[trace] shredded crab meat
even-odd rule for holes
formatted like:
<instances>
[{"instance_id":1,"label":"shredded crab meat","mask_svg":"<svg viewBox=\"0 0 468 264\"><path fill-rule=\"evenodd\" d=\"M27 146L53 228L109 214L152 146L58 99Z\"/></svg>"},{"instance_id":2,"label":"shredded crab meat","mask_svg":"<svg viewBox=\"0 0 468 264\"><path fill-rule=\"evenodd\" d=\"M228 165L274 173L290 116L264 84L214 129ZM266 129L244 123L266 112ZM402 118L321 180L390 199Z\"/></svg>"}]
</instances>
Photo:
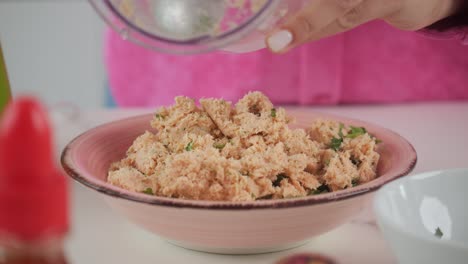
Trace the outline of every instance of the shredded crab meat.
<instances>
[{"instance_id":1,"label":"shredded crab meat","mask_svg":"<svg viewBox=\"0 0 468 264\"><path fill-rule=\"evenodd\" d=\"M337 191L370 181L377 177L377 167L380 156L377 150L377 140L363 128L352 127L329 120L314 120L308 129L293 129L288 126L292 119L283 108L276 108L266 96L259 92L250 92L234 105L222 99L201 99L199 108L193 99L185 97L176 97L174 106L159 109L150 123L156 132L147 131L136 139L129 148L124 159L111 164L108 175L108 182L119 187L132 191L160 196L186 199L224 201L246 201L302 197L328 191Z\"/></svg>"}]
</instances>

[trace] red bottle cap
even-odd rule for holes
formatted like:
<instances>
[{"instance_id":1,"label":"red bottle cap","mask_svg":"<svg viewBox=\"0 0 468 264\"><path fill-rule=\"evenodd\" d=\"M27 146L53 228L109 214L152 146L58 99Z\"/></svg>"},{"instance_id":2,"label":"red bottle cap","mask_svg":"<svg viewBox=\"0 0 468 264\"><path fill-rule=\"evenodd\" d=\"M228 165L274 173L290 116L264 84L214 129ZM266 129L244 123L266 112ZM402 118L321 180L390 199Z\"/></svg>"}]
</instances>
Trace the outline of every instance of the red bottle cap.
<instances>
[{"instance_id":1,"label":"red bottle cap","mask_svg":"<svg viewBox=\"0 0 468 264\"><path fill-rule=\"evenodd\" d=\"M23 97L11 102L4 111L0 121L0 236L5 235L11 236L24 241L35 241L63 235L68 231L68 191L66 179L55 166L51 130L46 111L42 105L34 99L29 97Z\"/></svg>"}]
</instances>

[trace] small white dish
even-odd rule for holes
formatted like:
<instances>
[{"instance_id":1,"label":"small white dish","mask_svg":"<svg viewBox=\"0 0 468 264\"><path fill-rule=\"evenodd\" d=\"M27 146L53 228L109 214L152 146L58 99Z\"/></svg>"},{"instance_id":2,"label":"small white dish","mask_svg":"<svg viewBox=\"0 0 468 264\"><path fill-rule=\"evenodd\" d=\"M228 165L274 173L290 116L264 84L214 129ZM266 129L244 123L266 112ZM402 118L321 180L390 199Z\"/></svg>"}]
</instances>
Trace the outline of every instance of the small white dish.
<instances>
[{"instance_id":1,"label":"small white dish","mask_svg":"<svg viewBox=\"0 0 468 264\"><path fill-rule=\"evenodd\" d=\"M456 169L422 173L414 176L401 178L384 186L376 194L374 206L379 225L401 264L433 264L448 263L452 264L463 263L468 263L468 168L466 169Z\"/></svg>"}]
</instances>

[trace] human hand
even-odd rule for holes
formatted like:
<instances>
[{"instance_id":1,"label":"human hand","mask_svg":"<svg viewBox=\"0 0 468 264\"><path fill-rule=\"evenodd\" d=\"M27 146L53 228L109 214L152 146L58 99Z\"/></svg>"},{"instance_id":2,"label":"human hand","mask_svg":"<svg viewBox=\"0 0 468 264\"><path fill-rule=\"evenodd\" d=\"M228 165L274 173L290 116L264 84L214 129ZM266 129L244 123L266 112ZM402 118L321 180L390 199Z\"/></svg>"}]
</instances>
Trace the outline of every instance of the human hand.
<instances>
[{"instance_id":1,"label":"human hand","mask_svg":"<svg viewBox=\"0 0 468 264\"><path fill-rule=\"evenodd\" d=\"M314 0L306 7L287 21L284 25L272 32L266 39L266 44L272 52L279 53L287 52L293 48L305 43L318 40L339 33L350 30L356 27L372 20L381 19L396 28L403 30L408 30L413 31L421 29L430 25L455 13L460 6L463 0Z\"/></svg>"}]
</instances>

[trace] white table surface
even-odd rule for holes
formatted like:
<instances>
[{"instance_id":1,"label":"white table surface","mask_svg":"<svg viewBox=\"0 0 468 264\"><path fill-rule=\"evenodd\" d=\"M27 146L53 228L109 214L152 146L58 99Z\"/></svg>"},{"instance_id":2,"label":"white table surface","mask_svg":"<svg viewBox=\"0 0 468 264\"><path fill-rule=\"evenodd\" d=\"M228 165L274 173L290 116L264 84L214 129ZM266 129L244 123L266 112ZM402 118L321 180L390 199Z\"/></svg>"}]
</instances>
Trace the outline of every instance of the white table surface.
<instances>
[{"instance_id":1,"label":"white table surface","mask_svg":"<svg viewBox=\"0 0 468 264\"><path fill-rule=\"evenodd\" d=\"M158 237L135 226L113 212L93 191L73 182L72 195L72 231L67 246L68 255L71 263L76 264L111 263L115 264L126 263L198 263L202 264L217 263L274 263L281 257L300 252L311 252L324 254L332 257L340 263L396 263L392 252L377 227L369 210L351 222L317 238L302 247L282 252L258 255L240 256L217 255L197 252L180 248L167 243ZM424 171L460 167L468 167L468 102L436 103L376 106L311 107L309 111L321 111L360 119L378 124L398 132L413 144L418 154L418 163L412 174ZM65 109L52 109L52 119L56 129L57 153L61 150L68 141L80 133L99 124L112 120L153 111L142 109L79 111L73 117L73 112Z\"/></svg>"}]
</instances>

